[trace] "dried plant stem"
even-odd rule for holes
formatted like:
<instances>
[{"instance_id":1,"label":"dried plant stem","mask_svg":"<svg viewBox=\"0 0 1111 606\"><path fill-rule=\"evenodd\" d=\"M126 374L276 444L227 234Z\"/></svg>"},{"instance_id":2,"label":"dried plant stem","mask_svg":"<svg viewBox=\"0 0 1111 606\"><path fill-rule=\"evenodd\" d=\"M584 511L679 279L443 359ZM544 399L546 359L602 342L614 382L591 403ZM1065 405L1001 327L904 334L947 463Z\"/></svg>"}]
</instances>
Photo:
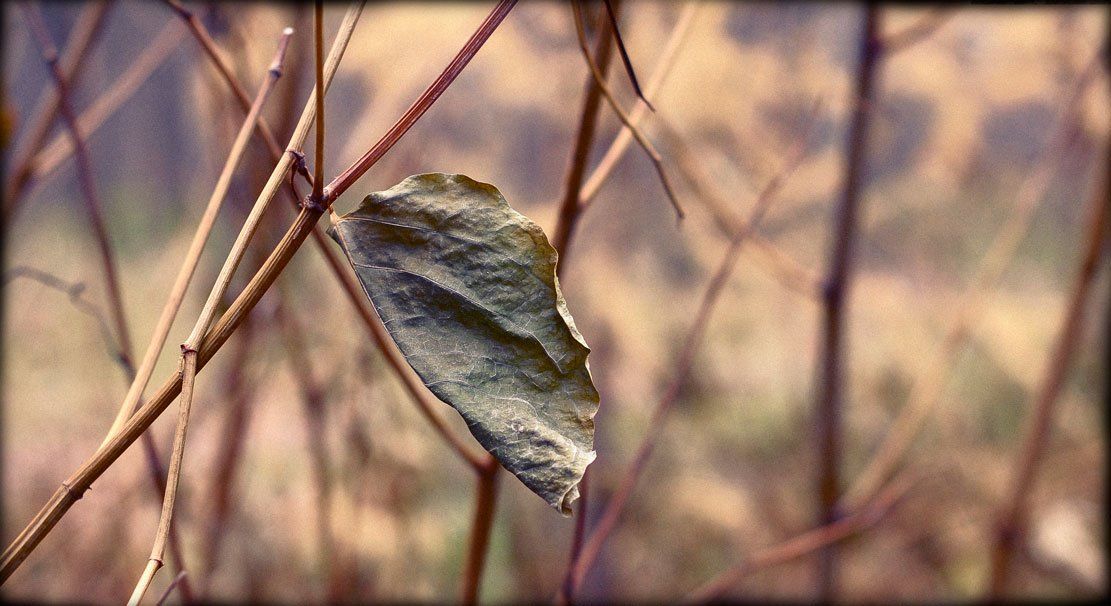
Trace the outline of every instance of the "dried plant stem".
<instances>
[{"instance_id":1,"label":"dried plant stem","mask_svg":"<svg viewBox=\"0 0 1111 606\"><path fill-rule=\"evenodd\" d=\"M475 512L471 528L462 586L462 603L469 605L476 604L486 561L495 512L499 465L491 458L489 463L478 472Z\"/></svg>"},{"instance_id":2,"label":"dried plant stem","mask_svg":"<svg viewBox=\"0 0 1111 606\"><path fill-rule=\"evenodd\" d=\"M602 97L598 81L592 75L587 77L574 148L565 180L562 200L552 242L558 254L557 277L563 278L569 261L570 247L578 220L584 207L580 202L582 185L595 134ZM588 468L580 479L578 512L574 525L562 595L571 595L569 584L574 563L579 556L585 532L587 507L589 500L590 469ZM604 19L599 14L594 53L597 58L599 70L605 75L609 69L613 51L612 20Z\"/></svg>"},{"instance_id":3,"label":"dried plant stem","mask_svg":"<svg viewBox=\"0 0 1111 606\"><path fill-rule=\"evenodd\" d=\"M782 170L773 177L760 193L752 209L747 229L734 234L722 260L702 296L696 316L684 339L676 364L676 371L666 390L659 400L648 424L648 430L632 460L625 469L618 486L583 545L580 556L570 569L570 580L565 583L557 600L571 601L590 568L600 554L605 541L614 529L662 433L665 421L678 398L694 365L694 360L700 346L713 310L731 274L745 242L756 229L788 177L804 156L805 146L800 143L792 150Z\"/></svg>"},{"instance_id":4,"label":"dried plant stem","mask_svg":"<svg viewBox=\"0 0 1111 606\"><path fill-rule=\"evenodd\" d=\"M102 205L94 184L90 156L83 140L70 100L69 85L58 62L58 54L50 38L37 5L21 3L30 30L49 68L57 89L59 111L69 132L76 151L78 179L84 204L94 233L109 300L109 312L124 363L129 367L133 367L129 334L117 270L106 225L103 216Z\"/></svg>"},{"instance_id":5,"label":"dried plant stem","mask_svg":"<svg viewBox=\"0 0 1111 606\"><path fill-rule=\"evenodd\" d=\"M630 113L629 119L632 124L638 125L649 112L648 101L655 97L674 65L680 48L689 31L695 15L702 4L701 0L688 0L684 5L683 9L675 25L668 36L654 70L644 90L645 99L638 102ZM580 188L578 204L585 209L591 202L623 156L633 139L633 134L631 129L623 125L621 130L604 153L601 159ZM607 64L596 48L595 53L599 67L605 72Z\"/></svg>"},{"instance_id":6,"label":"dried plant stem","mask_svg":"<svg viewBox=\"0 0 1111 606\"><path fill-rule=\"evenodd\" d=\"M429 108L458 76L481 47L489 38L516 4L517 0L501 0L497 4L444 70L432 84L408 109L380 141L334 179L325 190L325 198L328 203L337 198L365 173L368 169L379 161Z\"/></svg>"},{"instance_id":7,"label":"dried plant stem","mask_svg":"<svg viewBox=\"0 0 1111 606\"><path fill-rule=\"evenodd\" d=\"M295 316L287 308L286 303L292 300L288 292L279 286L279 297L275 312L275 320L280 328L290 367L300 392L305 423L311 471L314 483L319 557L322 564L321 576L326 580L331 579L336 548L331 526L331 499L332 487L325 431L326 423L326 412L324 396L324 386L315 378L312 366L313 357L309 354L302 327ZM329 588L328 598L332 602L341 597L333 594Z\"/></svg>"},{"instance_id":8,"label":"dried plant stem","mask_svg":"<svg viewBox=\"0 0 1111 606\"><path fill-rule=\"evenodd\" d=\"M315 245L329 267L333 272L370 332L375 343L424 415L452 449L459 453L475 471L487 464L489 457L485 452L475 453L459 438L455 436L436 412L435 407L422 384L412 374L389 338L350 270L333 249L320 229L315 228L312 236ZM218 71L224 78L225 82L238 99L243 97L238 93L244 89L221 58L210 35L198 19L193 24L192 30L208 56L216 65ZM267 138L267 131L260 131L274 162L282 161L283 152L272 137ZM291 187L292 201L295 205L302 202L295 189Z\"/></svg>"},{"instance_id":9,"label":"dried plant stem","mask_svg":"<svg viewBox=\"0 0 1111 606\"><path fill-rule=\"evenodd\" d=\"M956 11L951 7L937 7L929 10L926 14L913 24L892 34L884 36L882 40L882 50L884 59L894 54L903 51L928 38L953 17Z\"/></svg>"},{"instance_id":10,"label":"dried plant stem","mask_svg":"<svg viewBox=\"0 0 1111 606\"><path fill-rule=\"evenodd\" d=\"M293 30L288 28L282 34L277 51L249 112L236 137L197 227L180 269L174 282L131 386L104 441L114 436L133 411L148 383L170 330L179 310L225 198L233 176L245 151L262 109L275 83L281 76L282 64Z\"/></svg>"},{"instance_id":11,"label":"dried plant stem","mask_svg":"<svg viewBox=\"0 0 1111 606\"><path fill-rule=\"evenodd\" d=\"M186 291L231 180L264 104L275 81L280 77L282 64L293 30L287 27L282 33L276 53L250 112L240 129L207 207L161 317L156 332L144 359L145 374L137 377L105 441L114 437L130 415L146 384ZM172 523L194 390L199 342L187 343L182 346L182 392L159 524L148 562L129 600L132 605L140 603L156 573L163 563L165 548Z\"/></svg>"},{"instance_id":12,"label":"dried plant stem","mask_svg":"<svg viewBox=\"0 0 1111 606\"><path fill-rule=\"evenodd\" d=\"M590 52L586 36L581 7L579 0L572 0L572 6L575 26L580 48L597 85L601 93L619 118L648 156L656 171L667 196L679 219L683 218L684 214L664 169L661 156L654 146L619 104L607 83L606 78L593 58Z\"/></svg>"},{"instance_id":13,"label":"dried plant stem","mask_svg":"<svg viewBox=\"0 0 1111 606\"><path fill-rule=\"evenodd\" d=\"M728 238L741 231L748 229L747 221L730 210L735 204L714 187L701 162L680 134L665 121L661 121L680 174L695 193L695 199L709 211L716 227ZM784 288L802 295L809 299L816 299L820 291L819 280L812 272L781 251L763 235L752 231L748 237L749 245L758 258L759 262Z\"/></svg>"},{"instance_id":14,"label":"dried plant stem","mask_svg":"<svg viewBox=\"0 0 1111 606\"><path fill-rule=\"evenodd\" d=\"M1082 73L1057 117L1055 130L1043 147L1034 167L1019 189L1015 206L986 252L961 299L946 323L947 329L941 343L923 372L916 378L907 400L876 451L842 497L842 510L849 511L868 501L905 455L938 401L956 354L967 338L968 332L984 311L990 294L998 283L1029 229L1034 213L1042 202L1068 143L1069 125L1087 88L1099 70L1098 52Z\"/></svg>"},{"instance_id":15,"label":"dried plant stem","mask_svg":"<svg viewBox=\"0 0 1111 606\"><path fill-rule=\"evenodd\" d=\"M595 135L602 98L601 91L597 78L589 76L586 83L575 142L565 179L562 200L559 210L558 220L553 233L552 243L559 255L559 262L557 266L557 275L562 278L567 265L571 241L578 218L582 209L579 201L582 185ZM600 17L594 53L597 57L597 67L604 76L609 70L613 48L610 21Z\"/></svg>"},{"instance_id":16,"label":"dried plant stem","mask_svg":"<svg viewBox=\"0 0 1111 606\"><path fill-rule=\"evenodd\" d=\"M914 478L905 475L892 481L865 507L830 524L816 528L772 546L757 551L734 566L698 588L682 601L689 603L701 603L724 599L727 592L745 578L756 572L789 562L813 553L822 548L849 538L879 522L908 491L914 483Z\"/></svg>"},{"instance_id":17,"label":"dried plant stem","mask_svg":"<svg viewBox=\"0 0 1111 606\"><path fill-rule=\"evenodd\" d=\"M817 480L819 526L831 525L841 517L838 507L841 491L842 418L844 406L844 388L843 384L845 360L844 330L847 315L846 306L853 275L853 249L856 239L868 128L872 109L878 60L878 40L880 9L874 5L867 5L858 49L858 61L852 118L849 130L841 198L834 213L833 237L828 273L822 285L822 335L815 410L817 431L816 445L819 470ZM817 573L818 577L818 596L824 601L832 600L836 591L836 553L832 544L819 549Z\"/></svg>"},{"instance_id":18,"label":"dried plant stem","mask_svg":"<svg viewBox=\"0 0 1111 606\"><path fill-rule=\"evenodd\" d=\"M184 38L185 30L181 23L175 20L167 24L150 42L136 59L128 67L78 118L78 126L87 139L125 102L147 81L156 68L163 64ZM63 134L59 134L43 147L30 162L31 180L38 185L74 152L72 141ZM31 193L36 190L32 186Z\"/></svg>"},{"instance_id":19,"label":"dried plant stem","mask_svg":"<svg viewBox=\"0 0 1111 606\"><path fill-rule=\"evenodd\" d=\"M324 95L316 95L316 114L314 178L311 200L315 203L319 203L323 197L324 165L325 127L324 102ZM322 88L323 79L323 0L316 0L314 14L315 79L318 91Z\"/></svg>"},{"instance_id":20,"label":"dried plant stem","mask_svg":"<svg viewBox=\"0 0 1111 606\"><path fill-rule=\"evenodd\" d=\"M56 86L46 89L30 114L18 143L14 147L16 154L7 164L7 178L4 185L4 218L9 222L32 176L33 166L32 158L42 148L61 109L63 98ZM112 5L109 0L87 4L73 28L64 52L57 60L57 66L60 77L70 87L75 86L78 77L82 75L84 63L91 54L90 49L103 30L105 19Z\"/></svg>"},{"instance_id":21,"label":"dried plant stem","mask_svg":"<svg viewBox=\"0 0 1111 606\"><path fill-rule=\"evenodd\" d=\"M91 485L154 421L181 392L182 378L179 371L169 378L152 397L131 417L117 436L95 453L64 482L25 529L6 551L0 563L0 584L7 579ZM199 371L223 345L265 293L312 231L321 214L316 208L302 208L295 220L259 270L221 318L207 334L198 350L197 363ZM360 175L368 169L390 149L451 83L465 65L482 45L474 43L479 37L483 43L492 32L489 17L459 52L448 67L361 161L346 172ZM342 24L337 38L350 38L350 33ZM347 13L358 15L360 4ZM335 179L330 190L337 191ZM504 2L493 12L498 13L503 7Z\"/></svg>"},{"instance_id":22,"label":"dried plant stem","mask_svg":"<svg viewBox=\"0 0 1111 606\"><path fill-rule=\"evenodd\" d=\"M1045 372L1033 407L1027 419L1023 441L1013 466L1009 492L997 519L991 559L992 564L987 598L993 600L1004 599L1011 568L1011 561L1018 545L1024 541L1029 513L1029 498L1041 460L1046 449L1057 401L1072 361L1080 343L1085 311L1104 248L1109 213L1111 208L1111 141L1105 142L1104 165L1102 183L1093 188L1087 235L1087 242L1071 297L1062 322L1056 345Z\"/></svg>"}]
</instances>

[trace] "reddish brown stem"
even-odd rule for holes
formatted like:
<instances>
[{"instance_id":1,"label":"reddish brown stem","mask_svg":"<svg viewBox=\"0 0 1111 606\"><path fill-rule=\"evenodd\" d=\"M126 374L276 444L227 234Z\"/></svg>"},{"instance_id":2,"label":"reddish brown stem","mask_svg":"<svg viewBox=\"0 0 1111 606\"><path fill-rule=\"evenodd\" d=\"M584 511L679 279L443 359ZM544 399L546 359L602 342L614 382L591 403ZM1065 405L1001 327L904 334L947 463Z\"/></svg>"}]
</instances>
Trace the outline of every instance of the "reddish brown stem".
<instances>
[{"instance_id":1,"label":"reddish brown stem","mask_svg":"<svg viewBox=\"0 0 1111 606\"><path fill-rule=\"evenodd\" d=\"M114 326L120 364L124 367L125 377L129 386L135 375L130 338L112 246L103 217L102 206L94 184L90 156L83 140L71 102L69 85L59 64L58 53L50 37L37 4L21 3L28 25L53 78L58 92L58 110L72 138L81 192L95 237L109 297L109 309ZM152 482L160 495L165 490L164 468L149 433L142 442ZM169 538L170 551L178 574L185 568L175 527L171 527ZM179 588L187 602L192 599L192 593L186 577ZM4 554L5 561L13 554L8 549ZM22 533L12 545L24 538Z\"/></svg>"},{"instance_id":2,"label":"reddish brown stem","mask_svg":"<svg viewBox=\"0 0 1111 606\"><path fill-rule=\"evenodd\" d=\"M56 88L46 90L31 113L21 138L22 144L14 146L18 154L8 164L9 173L4 186L4 216L10 221L17 206L21 200L35 168L33 158L44 145L53 125L61 110L62 95ZM58 66L63 80L72 88L83 73L84 63L91 54L90 50L102 30L111 2L104 1L89 4L84 8L66 45L66 50L58 59Z\"/></svg>"},{"instance_id":3,"label":"reddish brown stem","mask_svg":"<svg viewBox=\"0 0 1111 606\"><path fill-rule=\"evenodd\" d=\"M677 401L691 371L714 307L730 276L743 245L749 235L754 232L781 188L786 178L802 158L805 146L799 144L781 172L774 176L761 192L754 206L746 228L735 233L725 254L702 297L697 314L685 338L677 361L675 374L658 403L648 424L648 431L622 477L618 487L604 509L597 524L586 539L579 557L573 564L570 581L564 583L557 601L572 600L590 568L597 559L606 540L614 529L661 435L667 416Z\"/></svg>"},{"instance_id":4,"label":"reddish brown stem","mask_svg":"<svg viewBox=\"0 0 1111 606\"><path fill-rule=\"evenodd\" d=\"M1109 212L1111 212L1111 144L1106 143L1103 182L1093 189L1087 236L1087 243L1071 297L1062 322L1056 345L1043 377L1034 406L1028 418L1025 436L1014 464L1008 497L1000 511L996 524L988 598L995 600L1004 598L1014 554L1024 539L1029 515L1029 496L1035 482L1037 471L1046 449L1058 398L1081 339L1085 310L1104 249Z\"/></svg>"},{"instance_id":5,"label":"reddish brown stem","mask_svg":"<svg viewBox=\"0 0 1111 606\"><path fill-rule=\"evenodd\" d=\"M155 420L181 391L182 381L181 373L177 372L132 416L120 432L99 450L62 484L31 522L9 547L0 560L0 583L5 582L81 496ZM223 345L261 298L310 234L321 215L320 209L303 208L266 261L228 310L205 336L197 355L198 373ZM381 158L452 82L462 68L458 63L461 56L472 57L479 50L470 43L478 36L485 41L492 32L477 32L440 76L423 94L413 106L423 106L416 116L412 116L413 108L402 117L373 149L377 149L376 157ZM504 2L495 9L495 14L504 8ZM501 23L504 13L496 22Z\"/></svg>"},{"instance_id":6,"label":"reddish brown stem","mask_svg":"<svg viewBox=\"0 0 1111 606\"><path fill-rule=\"evenodd\" d=\"M496 505L497 483L499 466L492 458L489 463L478 472L475 510L470 533L469 545L463 574L462 593L462 603L470 605L477 603L482 578L487 558Z\"/></svg>"},{"instance_id":7,"label":"reddish brown stem","mask_svg":"<svg viewBox=\"0 0 1111 606\"><path fill-rule=\"evenodd\" d=\"M868 126L875 85L876 66L878 58L879 7L868 4L858 48L858 65L853 97L855 101L849 133L847 155L842 183L842 195L834 215L835 222L829 268L822 290L823 316L822 340L816 409L818 472L818 526L833 524L840 517L837 506L841 489L840 472L843 443L842 416L844 405L844 389L843 384L845 349L843 336L845 323L847 295L851 286L853 253L857 229ZM832 544L820 550L817 571L819 597L826 601L833 599L836 589L836 553Z\"/></svg>"},{"instance_id":8,"label":"reddish brown stem","mask_svg":"<svg viewBox=\"0 0 1111 606\"><path fill-rule=\"evenodd\" d=\"M578 202L595 134L602 97L601 90L596 80L589 73L586 78L585 89L576 139L564 184L563 197L560 207L557 223L553 232L552 244L559 254L560 261L557 266L557 275L562 278L567 265L567 259L574 230L582 207ZM607 73L611 62L613 46L610 20L599 14L594 53L598 65L603 74Z\"/></svg>"},{"instance_id":9,"label":"reddish brown stem","mask_svg":"<svg viewBox=\"0 0 1111 606\"><path fill-rule=\"evenodd\" d=\"M516 4L517 0L500 0L498 4L480 25L436 80L409 108L379 142L333 180L325 189L325 201L329 203L340 196L372 166L377 163L420 118L458 76L482 46L489 38Z\"/></svg>"},{"instance_id":10,"label":"reddish brown stem","mask_svg":"<svg viewBox=\"0 0 1111 606\"><path fill-rule=\"evenodd\" d=\"M729 590L749 575L809 555L820 549L852 537L861 531L878 523L909 489L913 482L905 476L893 481L879 493L873 501L862 509L831 524L819 527L777 544L757 551L733 567L701 586L685 598L684 602L699 603L722 599Z\"/></svg>"}]
</instances>

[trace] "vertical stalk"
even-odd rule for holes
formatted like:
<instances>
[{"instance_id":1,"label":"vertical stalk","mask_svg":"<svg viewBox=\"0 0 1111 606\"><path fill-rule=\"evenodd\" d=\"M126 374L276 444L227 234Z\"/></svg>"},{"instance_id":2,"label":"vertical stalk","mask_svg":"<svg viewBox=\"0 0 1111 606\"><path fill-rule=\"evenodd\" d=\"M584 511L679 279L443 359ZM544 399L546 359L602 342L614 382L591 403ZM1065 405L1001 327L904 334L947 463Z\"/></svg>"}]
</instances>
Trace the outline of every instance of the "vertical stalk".
<instances>
[{"instance_id":1,"label":"vertical stalk","mask_svg":"<svg viewBox=\"0 0 1111 606\"><path fill-rule=\"evenodd\" d=\"M500 467L492 457L485 466L477 470L476 498L475 511L470 534L469 544L463 576L462 603L469 605L476 604L486 562L493 523L496 503L498 474Z\"/></svg>"},{"instance_id":2,"label":"vertical stalk","mask_svg":"<svg viewBox=\"0 0 1111 606\"><path fill-rule=\"evenodd\" d=\"M843 181L841 199L836 210L834 232L829 269L822 290L823 316L821 362L819 373L819 391L816 405L817 447L819 462L818 491L818 526L828 526L840 518L837 506L840 496L840 473L842 450L842 413L844 405L844 332L847 294L851 285L853 247L856 236L868 124L874 100L876 66L879 55L879 7L868 3L858 48L858 64L853 96L853 109ZM832 600L836 591L836 553L834 544L829 544L819 552L817 572L819 598L824 601Z\"/></svg>"},{"instance_id":3,"label":"vertical stalk","mask_svg":"<svg viewBox=\"0 0 1111 606\"><path fill-rule=\"evenodd\" d=\"M558 253L560 261L557 265L557 276L563 278L574 229L577 224L580 208L579 199L595 134L602 97L601 88L592 74L588 74L574 147L564 183L563 198L561 202L557 223L553 233L552 244ZM613 39L610 22L600 12L597 18L596 36L593 56L600 71L604 76L608 72L612 57Z\"/></svg>"},{"instance_id":4,"label":"vertical stalk","mask_svg":"<svg viewBox=\"0 0 1111 606\"><path fill-rule=\"evenodd\" d=\"M1045 372L1033 409L1028 417L1024 440L1014 464L1008 497L998 515L991 558L991 569L988 598L996 601L1004 597L1010 575L1013 556L1024 539L1029 517L1029 495L1034 485L1040 461L1046 450L1057 400L1081 339L1085 309L1096 274L1104 247L1111 202L1111 143L1105 143L1104 173L1101 177L1102 183L1093 189L1086 247L1071 298L1064 316L1054 351Z\"/></svg>"}]
</instances>

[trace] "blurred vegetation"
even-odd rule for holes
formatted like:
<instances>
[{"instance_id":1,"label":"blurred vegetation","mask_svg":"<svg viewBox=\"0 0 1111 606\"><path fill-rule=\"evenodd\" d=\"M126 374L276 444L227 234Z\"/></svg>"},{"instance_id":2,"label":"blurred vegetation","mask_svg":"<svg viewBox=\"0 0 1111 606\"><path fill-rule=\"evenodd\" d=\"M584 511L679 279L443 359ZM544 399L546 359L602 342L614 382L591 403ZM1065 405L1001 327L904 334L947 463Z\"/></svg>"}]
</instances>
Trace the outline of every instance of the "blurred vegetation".
<instances>
[{"instance_id":1,"label":"blurred vegetation","mask_svg":"<svg viewBox=\"0 0 1111 606\"><path fill-rule=\"evenodd\" d=\"M249 387L247 429L232 491L232 509L214 574L197 581L221 601L323 602L329 582L341 582L351 600L440 600L457 596L475 495L469 470L437 439L381 360L318 254L305 247L252 315L253 342L241 366L227 350L199 377L177 516L190 570L201 567L202 538L211 519L210 490L234 373ZM1037 158L1065 96L1105 36L1106 14L1096 6L960 7L931 36L882 63L849 315L845 478L854 478L872 454L947 330L946 322ZM671 601L751 553L813 527L816 505L812 415L819 321L818 303L785 288L746 251L713 316L695 368L634 497L583 589L584 599ZM845 543L841 595L846 601L975 600L985 589L992 524L1080 260L1086 203L1101 172L1111 112L1103 71L1084 95L1069 147L1028 234L957 359L936 412L911 451L906 466L931 471L883 521ZM851 4L704 2L645 125L669 166L675 159L660 124L674 127L741 217L804 129L817 97L825 101L811 151L767 216L763 234L816 276L824 272L832 204L838 195L860 10ZM590 366L601 395L590 511L596 515L638 444L726 242L689 186L679 190L690 217L677 225L651 165L634 144L581 222L561 287L592 350ZM528 1L518 5L460 78L396 148L336 205L346 212L364 195L422 171L458 172L497 185L515 207L552 233L586 77L567 5ZM137 94L89 140L120 268L136 349L145 344L242 115L192 40L187 37ZM6 545L69 473L96 449L126 389L94 325L61 294L26 280L3 285L3 538ZM1086 596L1106 585L1104 395L1109 276L1104 263L1033 496L1031 557L1019 560L1013 591L1030 599ZM369 4L328 98L327 174L334 175L365 150L431 81L491 6L469 3ZM7 599L112 603L129 594L153 538L159 507L135 447L102 477L2 590ZM573 524L504 474L482 597L493 602L549 600L562 580ZM105 299L70 160L35 191L4 230L4 269L29 265L84 284L92 301ZM273 316L278 295L306 328L308 354L327 389L327 440L333 483L331 520L338 551L326 559L319 549L302 403ZM289 4L210 4L206 22L251 90L260 82L282 24L299 25L291 52L309 66L309 13ZM75 96L84 108L175 14L160 3L117 1ZM183 340L269 165L258 145L240 172L169 340ZM17 141L22 120L51 81L13 6L4 5L4 129ZM621 28L638 73L645 80L681 10L679 2L626 1ZM732 594L746 599L812 599L813 559L805 558L748 577ZM289 68L265 114L283 141L289 130L278 98L287 93L298 108L312 86L309 70ZM54 40L63 42L82 4L43 2ZM293 213L278 199L254 248L263 255ZM885 8L885 32L914 24L927 8ZM603 108L594 162L621 127L613 113ZM155 442L168 453L174 414L153 425ZM626 108L635 100L617 65L612 79ZM175 346L154 373L156 382L176 369ZM327 6L329 36L344 7ZM232 289L239 289L258 261L250 261ZM173 577L162 574L153 595Z\"/></svg>"}]
</instances>

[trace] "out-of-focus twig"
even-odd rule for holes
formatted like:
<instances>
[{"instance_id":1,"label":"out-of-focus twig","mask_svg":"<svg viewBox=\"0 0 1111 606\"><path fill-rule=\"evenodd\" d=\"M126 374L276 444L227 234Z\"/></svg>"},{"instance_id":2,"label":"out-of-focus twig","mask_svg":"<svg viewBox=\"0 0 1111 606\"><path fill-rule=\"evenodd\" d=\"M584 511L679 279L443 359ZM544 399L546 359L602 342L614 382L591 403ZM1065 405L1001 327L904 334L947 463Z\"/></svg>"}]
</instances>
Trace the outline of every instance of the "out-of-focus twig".
<instances>
[{"instance_id":1,"label":"out-of-focus twig","mask_svg":"<svg viewBox=\"0 0 1111 606\"><path fill-rule=\"evenodd\" d=\"M732 210L733 203L712 186L713 180L707 176L701 162L680 133L665 120L661 120L666 140L680 174L695 193L694 199L701 203L709 212L715 225L722 234L730 238L740 231L749 229L747 221ZM820 293L819 279L812 272L781 251L763 235L752 230L748 238L750 247L760 260L760 264L786 289L816 300Z\"/></svg>"},{"instance_id":2,"label":"out-of-focus twig","mask_svg":"<svg viewBox=\"0 0 1111 606\"><path fill-rule=\"evenodd\" d=\"M563 187L563 196L560 204L557 222L553 232L552 244L558 253L560 261L557 266L557 275L563 277L575 227L582 209L579 199L594 137L602 98L600 87L596 78L589 76L587 80L577 130L575 143ZM594 53L597 57L597 68L605 75L608 71L612 55L612 39L610 35L610 24L608 20L600 19Z\"/></svg>"},{"instance_id":3,"label":"out-of-focus twig","mask_svg":"<svg viewBox=\"0 0 1111 606\"><path fill-rule=\"evenodd\" d=\"M829 524L811 530L775 545L757 551L718 576L699 587L683 600L688 603L701 603L723 599L727 591L746 577L754 573L809 555L822 548L849 538L879 522L913 486L915 479L905 475L892 481L864 508Z\"/></svg>"},{"instance_id":4,"label":"out-of-focus twig","mask_svg":"<svg viewBox=\"0 0 1111 606\"><path fill-rule=\"evenodd\" d=\"M656 148L629 116L617 101L615 96L606 81L606 76L602 72L591 54L586 36L581 6L579 0L572 0L573 17L580 49L600 92L624 125L630 132L652 162L664 190L679 219L683 218L684 212L672 187L664 168L662 158Z\"/></svg>"},{"instance_id":5,"label":"out-of-focus twig","mask_svg":"<svg viewBox=\"0 0 1111 606\"><path fill-rule=\"evenodd\" d=\"M916 44L928 38L949 21L955 15L955 10L951 7L937 7L931 9L917 21L901 30L883 36L881 40L881 46L884 58L907 49Z\"/></svg>"},{"instance_id":6,"label":"out-of-focus twig","mask_svg":"<svg viewBox=\"0 0 1111 606\"><path fill-rule=\"evenodd\" d=\"M815 402L816 446L818 462L817 484L819 517L818 526L825 526L836 522L841 515L838 509L841 491L842 418L844 405L843 378L846 354L843 336L847 313L846 304L853 277L853 250L856 238L868 131L872 109L879 52L880 8L870 3L865 9L864 22L858 45L858 60L851 120L848 137L841 198L833 215L834 226L828 271L822 286L822 324L820 360ZM836 553L831 543L818 551L818 599L830 602L836 593Z\"/></svg>"},{"instance_id":7,"label":"out-of-focus twig","mask_svg":"<svg viewBox=\"0 0 1111 606\"><path fill-rule=\"evenodd\" d=\"M1023 542L1029 515L1029 498L1041 460L1046 449L1057 402L1069 369L1080 343L1086 305L1102 259L1111 201L1111 140L1105 143L1104 168L1100 184L1093 188L1085 248L1076 280L1060 329L1058 339L1039 388L1037 397L1027 419L1023 442L1013 465L1009 490L1000 510L996 523L988 597L994 600L1002 599L1006 591L1012 560L1018 544Z\"/></svg>"},{"instance_id":8,"label":"out-of-focus twig","mask_svg":"<svg viewBox=\"0 0 1111 606\"><path fill-rule=\"evenodd\" d=\"M10 159L6 167L8 175L4 185L3 206L5 222L10 222L31 178L34 165L32 159L44 144L56 119L61 111L62 96L56 87L48 87L40 97L28 119L19 140L14 147L16 155ZM70 88L74 87L82 74L84 63L91 54L91 48L103 30L105 19L113 3L109 1L101 1L87 4L73 28L62 54L57 60L60 77Z\"/></svg>"},{"instance_id":9,"label":"out-of-focus twig","mask_svg":"<svg viewBox=\"0 0 1111 606\"><path fill-rule=\"evenodd\" d=\"M78 125L86 140L135 93L150 77L154 70L164 63L184 38L186 30L180 22L174 20L165 25L122 74L98 96L78 118ZM30 163L32 185L28 196L33 195L49 175L74 152L72 141L62 133L52 139L34 156Z\"/></svg>"},{"instance_id":10,"label":"out-of-focus twig","mask_svg":"<svg viewBox=\"0 0 1111 606\"><path fill-rule=\"evenodd\" d=\"M58 55L47 29L38 5L27 2L20 4L32 35L49 69L58 92L58 110L72 138L77 165L78 178L83 201L91 223L109 296L110 311L121 365L125 368L125 379L130 383L134 378L133 358L128 326L112 246L103 217L103 212L93 179L91 160L72 106L69 85L58 63ZM148 434L144 441L145 456L156 489L162 489L162 464L151 438ZM49 521L41 511L28 527L24 529L3 554L3 561L15 560L20 555L18 545L32 539L35 525ZM185 569L175 527L168 527L166 534L178 573ZM186 600L190 600L192 595L187 578L182 581L181 591ZM0 582L6 577L0 573Z\"/></svg>"},{"instance_id":11,"label":"out-of-focus twig","mask_svg":"<svg viewBox=\"0 0 1111 606\"><path fill-rule=\"evenodd\" d=\"M687 0L677 21L669 35L652 74L644 90L645 98L637 103L629 115L631 124L638 125L649 112L648 100L655 97L675 63L679 50L689 31L695 15L702 4L702 0ZM633 135L631 129L623 125L621 130L608 147L602 158L581 187L578 204L584 209L589 205L626 151L633 140ZM604 72L608 62L603 60L596 48L595 53Z\"/></svg>"},{"instance_id":12,"label":"out-of-focus twig","mask_svg":"<svg viewBox=\"0 0 1111 606\"><path fill-rule=\"evenodd\" d=\"M743 245L758 226L788 177L802 160L807 146L801 142L790 151L782 169L768 183L759 194L751 212L747 229L735 233L723 258L702 296L697 313L687 333L677 359L675 374L657 404L648 423L648 430L632 460L627 466L613 495L606 505L596 526L591 530L573 567L571 581L564 584L567 588L566 595L561 594L557 599L572 600L585 575L601 553L602 546L615 527L663 430L667 416L677 401L689 375L713 310L731 274Z\"/></svg>"},{"instance_id":13,"label":"out-of-focus twig","mask_svg":"<svg viewBox=\"0 0 1111 606\"><path fill-rule=\"evenodd\" d=\"M1037 160L1017 193L1015 205L989 247L961 299L946 323L947 329L942 341L921 374L916 377L906 403L890 426L882 442L842 497L842 510L851 510L868 501L873 493L892 472L909 449L938 401L957 352L967 339L969 329L983 313L991 292L998 283L1029 229L1034 213L1040 205L1069 143L1070 125L1084 93L1100 68L1098 53L1080 75L1058 115L1054 131L1043 146Z\"/></svg>"}]
</instances>

